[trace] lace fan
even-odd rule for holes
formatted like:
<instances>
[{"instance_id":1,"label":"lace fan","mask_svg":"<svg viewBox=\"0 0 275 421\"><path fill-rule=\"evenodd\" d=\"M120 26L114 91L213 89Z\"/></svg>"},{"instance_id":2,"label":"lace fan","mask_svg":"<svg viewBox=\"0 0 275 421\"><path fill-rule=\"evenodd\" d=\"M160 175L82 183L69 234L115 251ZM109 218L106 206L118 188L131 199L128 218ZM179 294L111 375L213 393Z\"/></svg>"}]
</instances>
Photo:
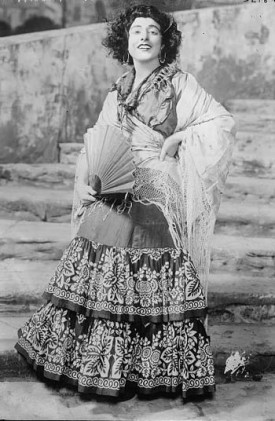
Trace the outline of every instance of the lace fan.
<instances>
[{"instance_id":1,"label":"lace fan","mask_svg":"<svg viewBox=\"0 0 275 421\"><path fill-rule=\"evenodd\" d=\"M89 184L97 193L97 195L106 195L110 194L131 192L134 184L134 177L133 173L135 169L130 143L118 127L98 125L88 131L84 136L85 146L88 160L89 174Z\"/></svg>"}]
</instances>

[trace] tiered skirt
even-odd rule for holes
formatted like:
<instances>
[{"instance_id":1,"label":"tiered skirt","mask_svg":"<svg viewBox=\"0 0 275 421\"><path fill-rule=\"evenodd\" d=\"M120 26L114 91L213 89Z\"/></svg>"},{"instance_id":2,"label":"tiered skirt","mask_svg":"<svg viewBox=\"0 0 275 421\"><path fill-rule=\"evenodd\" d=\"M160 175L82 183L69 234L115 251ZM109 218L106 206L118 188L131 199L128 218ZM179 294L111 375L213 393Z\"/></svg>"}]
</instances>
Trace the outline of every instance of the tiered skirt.
<instances>
[{"instance_id":1,"label":"tiered skirt","mask_svg":"<svg viewBox=\"0 0 275 421\"><path fill-rule=\"evenodd\" d=\"M74 385L79 392L113 396L121 396L130 389L142 394L152 394L159 392L176 393L180 391L183 397L192 394L201 394L215 391L213 359L208 337L203 324L207 309L203 290L197 273L187 250L171 248L167 227L155 208L142 209L147 215L153 210L154 220L146 217L140 225L134 219L127 237L127 246L104 244L94 240L80 230L78 236L74 238L66 249L44 294L46 301L19 332L19 337L16 348L30 363L48 379L64 381ZM87 234L87 223L99 225L95 214L103 209L90 214L84 225ZM156 230L146 238L146 220L150 226L160 223ZM167 239L167 246L156 247L154 242L160 236ZM132 247L138 242L144 247ZM109 214L110 230L113 221Z\"/></svg>"}]
</instances>

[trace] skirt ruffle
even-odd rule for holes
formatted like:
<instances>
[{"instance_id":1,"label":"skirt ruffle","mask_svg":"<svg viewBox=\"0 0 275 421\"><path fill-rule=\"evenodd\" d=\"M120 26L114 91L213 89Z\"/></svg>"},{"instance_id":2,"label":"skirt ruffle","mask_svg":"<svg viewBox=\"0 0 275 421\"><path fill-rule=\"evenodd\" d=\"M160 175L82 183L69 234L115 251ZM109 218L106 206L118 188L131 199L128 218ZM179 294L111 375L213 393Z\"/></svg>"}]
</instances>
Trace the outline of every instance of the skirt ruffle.
<instances>
[{"instance_id":1,"label":"skirt ruffle","mask_svg":"<svg viewBox=\"0 0 275 421\"><path fill-rule=\"evenodd\" d=\"M213 359L207 334L204 329L203 320L206 313L204 294L197 274L188 252L171 248L149 249L120 248L101 245L77 236L65 251L54 275L44 294L48 302L39 309L19 332L19 338L16 348L35 368L43 373L45 377L55 380L64 380L76 386L79 392L115 396L121 396L128 388L133 388L139 393L148 394L160 391L174 393L181 391L183 397L190 393L201 394L205 392L213 392L215 388Z\"/></svg>"},{"instance_id":2,"label":"skirt ruffle","mask_svg":"<svg viewBox=\"0 0 275 421\"><path fill-rule=\"evenodd\" d=\"M154 323L183 320L189 317L204 317L206 312L205 297L196 271L188 253L184 250L177 250L173 248L167 248L141 249L112 247L98 244L78 236L73 240L61 259L54 276L43 296L58 306L63 306L86 316L101 317L116 321L145 322L149 321Z\"/></svg>"}]
</instances>

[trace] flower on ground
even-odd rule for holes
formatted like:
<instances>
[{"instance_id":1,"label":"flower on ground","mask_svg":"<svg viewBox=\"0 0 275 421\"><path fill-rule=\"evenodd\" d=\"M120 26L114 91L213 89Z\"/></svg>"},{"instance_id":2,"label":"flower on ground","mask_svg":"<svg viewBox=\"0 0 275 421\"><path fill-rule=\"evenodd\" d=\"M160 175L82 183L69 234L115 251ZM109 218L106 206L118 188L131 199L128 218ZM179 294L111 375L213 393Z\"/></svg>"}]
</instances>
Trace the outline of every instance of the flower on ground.
<instances>
[{"instance_id":1,"label":"flower on ground","mask_svg":"<svg viewBox=\"0 0 275 421\"><path fill-rule=\"evenodd\" d=\"M234 374L238 369L243 368L247 365L249 361L249 357L246 357L244 351L241 355L239 351L235 351L237 352L231 352L231 355L227 358L225 367L224 374L231 372L231 374Z\"/></svg>"}]
</instances>

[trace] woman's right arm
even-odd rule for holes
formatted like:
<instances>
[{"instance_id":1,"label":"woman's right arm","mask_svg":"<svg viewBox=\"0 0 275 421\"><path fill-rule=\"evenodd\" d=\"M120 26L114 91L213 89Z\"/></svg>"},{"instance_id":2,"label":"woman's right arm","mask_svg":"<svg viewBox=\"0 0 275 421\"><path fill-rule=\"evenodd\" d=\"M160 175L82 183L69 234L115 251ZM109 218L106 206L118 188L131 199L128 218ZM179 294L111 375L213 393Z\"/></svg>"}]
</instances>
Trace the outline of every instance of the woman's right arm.
<instances>
[{"instance_id":1,"label":"woman's right arm","mask_svg":"<svg viewBox=\"0 0 275 421\"><path fill-rule=\"evenodd\" d=\"M78 170L76 178L76 187L77 193L81 202L85 205L90 204L88 203L93 202L97 199L93 196L97 193L88 185L88 165L86 155L86 153L81 153L78 159Z\"/></svg>"}]
</instances>

